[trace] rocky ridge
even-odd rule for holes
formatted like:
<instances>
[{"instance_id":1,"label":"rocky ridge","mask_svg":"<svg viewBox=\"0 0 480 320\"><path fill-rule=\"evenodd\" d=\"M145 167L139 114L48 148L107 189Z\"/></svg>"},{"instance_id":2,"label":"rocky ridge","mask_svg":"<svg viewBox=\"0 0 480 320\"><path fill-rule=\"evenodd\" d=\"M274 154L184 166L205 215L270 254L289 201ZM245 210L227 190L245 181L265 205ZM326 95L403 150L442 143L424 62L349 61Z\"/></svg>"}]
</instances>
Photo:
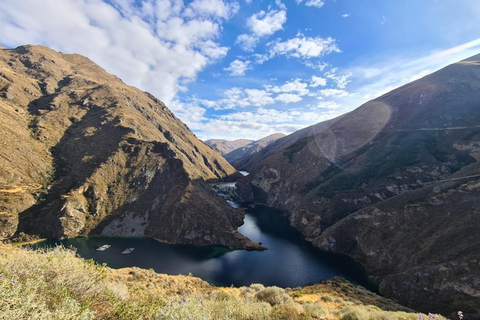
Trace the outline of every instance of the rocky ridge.
<instances>
[{"instance_id":1,"label":"rocky ridge","mask_svg":"<svg viewBox=\"0 0 480 320\"><path fill-rule=\"evenodd\" d=\"M479 258L480 236L473 226L478 225L479 189L480 127L480 54L457 63L381 96L338 118L318 124L290 135L252 156L250 175L236 183L243 199L262 203L285 210L292 224L315 244L323 249L350 255L362 263L379 284L382 293L407 305L420 308L422 302L427 301L429 309L450 312L460 309L475 314L480 313L480 269Z\"/></svg>"},{"instance_id":2,"label":"rocky ridge","mask_svg":"<svg viewBox=\"0 0 480 320\"><path fill-rule=\"evenodd\" d=\"M9 237L19 231L37 234L43 237L55 238L94 234L130 236L148 236L172 243L214 244L237 248L252 247L252 243L235 230L243 222L243 213L230 207L212 191L205 181L236 178L240 174L216 152L204 144L159 100L150 94L126 85L118 78L109 74L90 60L80 55L59 53L41 46L21 46L15 49L0 48L0 168L0 237Z\"/></svg>"}]
</instances>

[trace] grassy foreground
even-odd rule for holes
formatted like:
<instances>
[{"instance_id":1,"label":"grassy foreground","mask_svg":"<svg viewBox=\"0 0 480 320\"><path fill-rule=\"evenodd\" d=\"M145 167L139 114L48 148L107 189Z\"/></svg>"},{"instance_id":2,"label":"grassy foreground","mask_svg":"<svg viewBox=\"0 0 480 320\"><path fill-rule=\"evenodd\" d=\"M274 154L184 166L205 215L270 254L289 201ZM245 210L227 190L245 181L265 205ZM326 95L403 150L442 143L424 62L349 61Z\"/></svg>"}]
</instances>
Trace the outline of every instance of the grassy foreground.
<instances>
[{"instance_id":1,"label":"grassy foreground","mask_svg":"<svg viewBox=\"0 0 480 320\"><path fill-rule=\"evenodd\" d=\"M16 320L31 319L173 319L199 320L236 319L246 320L267 319L306 319L379 320L402 319L407 320L428 319L428 315L421 315L342 279L337 278L314 285L285 290L277 287L265 287L260 284L253 284L248 287L231 288L215 287L200 279L192 276L169 276L138 268L112 269L78 257L73 251L63 248L34 251L0 243L0 319ZM440 316L430 315L437 319L446 319Z\"/></svg>"}]
</instances>

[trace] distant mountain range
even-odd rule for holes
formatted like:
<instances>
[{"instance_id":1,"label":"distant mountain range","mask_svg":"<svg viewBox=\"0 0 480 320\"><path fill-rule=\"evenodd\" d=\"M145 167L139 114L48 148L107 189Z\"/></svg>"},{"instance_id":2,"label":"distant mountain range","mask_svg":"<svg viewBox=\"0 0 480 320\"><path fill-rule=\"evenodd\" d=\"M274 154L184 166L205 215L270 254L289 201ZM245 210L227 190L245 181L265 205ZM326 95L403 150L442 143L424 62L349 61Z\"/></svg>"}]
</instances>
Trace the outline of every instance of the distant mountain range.
<instances>
[{"instance_id":1,"label":"distant mountain range","mask_svg":"<svg viewBox=\"0 0 480 320\"><path fill-rule=\"evenodd\" d=\"M206 140L205 143L221 153L228 162L238 170L248 170L248 162L253 154L260 151L269 145L281 138L286 136L282 133L276 133L255 141L251 140L240 139L232 141L217 139ZM228 153L224 151L229 150Z\"/></svg>"},{"instance_id":2,"label":"distant mountain range","mask_svg":"<svg viewBox=\"0 0 480 320\"><path fill-rule=\"evenodd\" d=\"M224 156L227 161L238 170L244 170L248 171L249 166L249 162L251 155L260 151L276 141L286 136L281 133L276 133L263 138L252 142L242 147L236 149L230 152Z\"/></svg>"},{"instance_id":3,"label":"distant mountain range","mask_svg":"<svg viewBox=\"0 0 480 320\"><path fill-rule=\"evenodd\" d=\"M221 139L209 139L211 140L206 140L205 143L217 151L223 156L224 156L230 152L237 149L249 144L255 140L240 139L234 140L233 141Z\"/></svg>"},{"instance_id":4,"label":"distant mountain range","mask_svg":"<svg viewBox=\"0 0 480 320\"><path fill-rule=\"evenodd\" d=\"M251 248L256 245L236 231L243 222L243 212L232 208L213 192L206 180L235 179L240 174L216 152L197 139L187 127L158 99L147 93L126 85L118 78L109 74L87 58L74 54L62 54L41 46L22 46L15 49L0 48L0 165L0 238L10 237L20 231L50 238L71 237L94 234L122 236L148 236L171 243L210 244L223 245L233 248Z\"/></svg>"},{"instance_id":5,"label":"distant mountain range","mask_svg":"<svg viewBox=\"0 0 480 320\"><path fill-rule=\"evenodd\" d=\"M415 309L448 313L459 310L480 314L480 59L479 55L448 66L439 71L390 92L361 106L352 112L294 133L250 157L250 174L237 183L243 199L284 209L293 225L317 246L325 250L349 255L364 265L369 273L379 284L381 293Z\"/></svg>"}]
</instances>

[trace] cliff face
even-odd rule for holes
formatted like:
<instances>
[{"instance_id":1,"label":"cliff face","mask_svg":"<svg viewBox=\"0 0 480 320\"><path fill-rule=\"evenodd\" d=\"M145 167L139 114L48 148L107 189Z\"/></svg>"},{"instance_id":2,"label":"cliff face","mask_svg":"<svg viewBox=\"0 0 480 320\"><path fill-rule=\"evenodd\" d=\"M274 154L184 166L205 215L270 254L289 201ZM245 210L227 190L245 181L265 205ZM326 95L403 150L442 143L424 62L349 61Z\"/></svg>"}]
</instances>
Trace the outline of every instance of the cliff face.
<instances>
[{"instance_id":1,"label":"cliff face","mask_svg":"<svg viewBox=\"0 0 480 320\"><path fill-rule=\"evenodd\" d=\"M418 310L433 310L447 314L456 310L464 310L476 314L480 305L480 232L477 228L480 224L480 178L466 182L462 179L441 183L405 193L359 211L342 220L324 231L321 236L314 239L315 245L326 250L347 254L368 267L369 271L380 282L380 291L387 296L394 297L399 301ZM464 170L463 174L479 172L480 166L475 166ZM462 176L459 171L455 176Z\"/></svg>"},{"instance_id":2,"label":"cliff face","mask_svg":"<svg viewBox=\"0 0 480 320\"><path fill-rule=\"evenodd\" d=\"M255 141L231 151L225 155L225 159L233 166L238 170L250 170L251 164L250 166L249 161L252 155L262 150L279 139L280 139L286 136L281 133L276 133Z\"/></svg>"},{"instance_id":3,"label":"cliff face","mask_svg":"<svg viewBox=\"0 0 480 320\"><path fill-rule=\"evenodd\" d=\"M459 307L479 312L480 283L474 279L480 279L478 253L472 246L480 247L480 235L472 227L472 223L477 223L479 200L475 182L480 172L476 166L480 157L480 55L452 65L367 103L355 110L338 118L308 128L281 139L278 143L254 155L249 162L256 162L251 173L237 184L242 197L248 201L261 202L287 211L292 225L321 248L351 255L364 264L368 271L380 284L381 292L412 306L424 301L431 301L432 308L454 310ZM421 195L426 185L441 186L439 182L453 177L462 178L462 184L450 190L451 194L439 193L413 203L397 201L406 192ZM436 197L444 197L441 201L449 206L434 205ZM448 244L450 253L445 256L442 244ZM469 179L464 179L465 175L475 175ZM469 243L462 241L468 235Z\"/></svg>"},{"instance_id":4,"label":"cliff face","mask_svg":"<svg viewBox=\"0 0 480 320\"><path fill-rule=\"evenodd\" d=\"M82 234L97 234L135 236L149 236L173 243L218 244L234 247L244 247L249 241L235 230L242 222L243 215L226 204L205 184L206 180L230 178L238 173L220 155L204 144L160 101L151 95L126 85L118 78L109 74L85 57L58 53L45 47L35 46L23 46L15 49L0 49L0 168L0 237L8 237L18 230L50 237L72 237Z\"/></svg>"}]
</instances>

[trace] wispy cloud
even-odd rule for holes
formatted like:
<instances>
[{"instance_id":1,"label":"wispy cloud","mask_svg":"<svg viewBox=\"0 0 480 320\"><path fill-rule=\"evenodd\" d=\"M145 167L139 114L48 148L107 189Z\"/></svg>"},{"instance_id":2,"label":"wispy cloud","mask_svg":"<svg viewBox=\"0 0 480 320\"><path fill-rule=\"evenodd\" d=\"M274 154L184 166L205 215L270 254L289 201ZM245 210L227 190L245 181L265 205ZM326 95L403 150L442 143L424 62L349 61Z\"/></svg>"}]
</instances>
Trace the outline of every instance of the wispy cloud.
<instances>
[{"instance_id":1,"label":"wispy cloud","mask_svg":"<svg viewBox=\"0 0 480 320\"><path fill-rule=\"evenodd\" d=\"M317 58L336 51L338 53L342 51L337 46L335 39L330 37L326 38L318 37L307 37L302 34L298 34L297 37L285 41L277 40L268 44L269 48L270 57L283 55L284 56L304 59Z\"/></svg>"},{"instance_id":2,"label":"wispy cloud","mask_svg":"<svg viewBox=\"0 0 480 320\"><path fill-rule=\"evenodd\" d=\"M230 63L229 67L225 68L224 67L224 71L228 71L232 76L244 76L246 71L251 69L250 64L251 66L251 61L242 61L237 59Z\"/></svg>"},{"instance_id":3,"label":"wispy cloud","mask_svg":"<svg viewBox=\"0 0 480 320\"><path fill-rule=\"evenodd\" d=\"M311 7L322 8L325 3L324 1L320 0L307 0L305 3L305 4L307 7ZM305 1L303 0L296 0L296 3L299 4L303 3Z\"/></svg>"},{"instance_id":4,"label":"wispy cloud","mask_svg":"<svg viewBox=\"0 0 480 320\"><path fill-rule=\"evenodd\" d=\"M251 33L240 34L237 38L235 44L239 45L245 52L252 52L261 38L267 37L284 28L283 26L287 20L286 8L284 4L278 1L277 4L281 10L271 9L268 11L261 11L252 15L252 16L247 19L247 26L250 32Z\"/></svg>"}]
</instances>

